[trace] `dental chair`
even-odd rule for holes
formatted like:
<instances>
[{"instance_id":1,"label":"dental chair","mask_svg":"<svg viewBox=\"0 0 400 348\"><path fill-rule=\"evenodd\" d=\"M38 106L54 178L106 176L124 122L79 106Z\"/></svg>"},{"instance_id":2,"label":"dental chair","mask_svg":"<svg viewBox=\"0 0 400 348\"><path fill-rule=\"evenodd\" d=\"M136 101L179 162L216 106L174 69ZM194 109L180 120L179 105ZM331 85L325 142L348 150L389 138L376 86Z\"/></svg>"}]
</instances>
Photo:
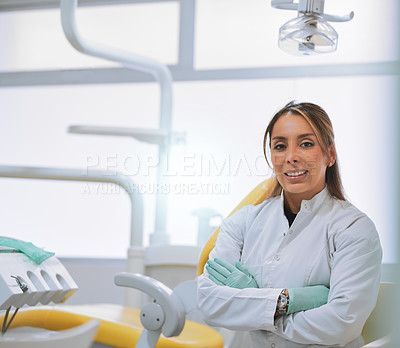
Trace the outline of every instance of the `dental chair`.
<instances>
[{"instance_id":1,"label":"dental chair","mask_svg":"<svg viewBox=\"0 0 400 348\"><path fill-rule=\"evenodd\" d=\"M224 344L222 337L218 332L204 325L186 319L186 314L196 307L196 280L189 280L179 285L173 290L154 279L143 275L123 272L116 275L114 280L116 285L138 289L149 295L154 301L143 306L141 310L110 304L103 304L74 306L58 305L54 307L44 307L40 309L21 311L12 323L12 327L28 326L39 327L56 331L70 329L86 323L92 320L96 320L100 323L91 347L136 347L141 348L160 347L183 347L222 348ZM365 325L362 334L366 343L365 348L380 347L389 347L390 343L389 335L391 330L391 304L390 300L394 291L394 283L382 283L380 289L377 305ZM231 214L246 205L262 203L273 188L274 179L269 179L260 184L233 210ZM201 253L197 271L201 275L210 252L214 247L219 231L219 227L209 239Z\"/></svg>"}]
</instances>

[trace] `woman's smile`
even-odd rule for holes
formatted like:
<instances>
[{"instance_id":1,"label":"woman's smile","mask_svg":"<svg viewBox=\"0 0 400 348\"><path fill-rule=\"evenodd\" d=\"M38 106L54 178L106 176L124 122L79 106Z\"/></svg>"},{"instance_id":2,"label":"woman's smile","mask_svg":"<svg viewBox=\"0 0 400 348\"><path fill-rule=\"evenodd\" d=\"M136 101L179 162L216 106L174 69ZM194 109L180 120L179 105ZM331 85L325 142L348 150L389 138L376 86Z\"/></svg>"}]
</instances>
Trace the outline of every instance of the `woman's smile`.
<instances>
[{"instance_id":1,"label":"woman's smile","mask_svg":"<svg viewBox=\"0 0 400 348\"><path fill-rule=\"evenodd\" d=\"M291 179L295 179L304 178L305 176L308 172L308 170L299 170L295 171L289 171L284 173L285 175Z\"/></svg>"}]
</instances>

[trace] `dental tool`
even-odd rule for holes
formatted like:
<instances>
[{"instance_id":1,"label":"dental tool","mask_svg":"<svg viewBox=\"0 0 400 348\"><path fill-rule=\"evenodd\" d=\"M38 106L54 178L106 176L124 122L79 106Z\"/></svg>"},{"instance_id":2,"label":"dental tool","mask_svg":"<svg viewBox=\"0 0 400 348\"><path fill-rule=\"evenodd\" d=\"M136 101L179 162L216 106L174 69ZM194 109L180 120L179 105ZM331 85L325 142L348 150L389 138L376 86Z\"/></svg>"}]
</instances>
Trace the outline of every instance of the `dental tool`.
<instances>
[{"instance_id":1,"label":"dental tool","mask_svg":"<svg viewBox=\"0 0 400 348\"><path fill-rule=\"evenodd\" d=\"M20 308L24 306L35 306L40 304L59 303L65 302L78 288L76 284L66 269L56 257L52 256L40 264L36 263L24 254L16 251L10 248L0 247L0 310L6 310L3 320L1 332L1 336L5 335ZM12 307L16 308L10 319L8 320L10 313Z\"/></svg>"}]
</instances>

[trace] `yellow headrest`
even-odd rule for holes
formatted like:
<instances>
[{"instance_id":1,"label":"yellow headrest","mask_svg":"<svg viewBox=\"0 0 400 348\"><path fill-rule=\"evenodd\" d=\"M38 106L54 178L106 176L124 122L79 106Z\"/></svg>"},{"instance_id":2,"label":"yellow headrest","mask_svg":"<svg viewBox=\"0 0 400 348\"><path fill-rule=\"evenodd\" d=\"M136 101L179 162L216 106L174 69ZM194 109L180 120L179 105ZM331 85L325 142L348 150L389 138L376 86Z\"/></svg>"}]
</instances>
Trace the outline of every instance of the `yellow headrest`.
<instances>
[{"instance_id":1,"label":"yellow headrest","mask_svg":"<svg viewBox=\"0 0 400 348\"><path fill-rule=\"evenodd\" d=\"M247 195L240 203L229 215L231 215L238 210L247 205L251 204L256 205L264 201L274 187L275 187L276 181L275 177L264 181L260 184ZM209 254L214 247L217 239L220 228L219 228L214 232L205 245L200 256L200 258L197 269L197 275L202 275L204 267L209 257Z\"/></svg>"}]
</instances>

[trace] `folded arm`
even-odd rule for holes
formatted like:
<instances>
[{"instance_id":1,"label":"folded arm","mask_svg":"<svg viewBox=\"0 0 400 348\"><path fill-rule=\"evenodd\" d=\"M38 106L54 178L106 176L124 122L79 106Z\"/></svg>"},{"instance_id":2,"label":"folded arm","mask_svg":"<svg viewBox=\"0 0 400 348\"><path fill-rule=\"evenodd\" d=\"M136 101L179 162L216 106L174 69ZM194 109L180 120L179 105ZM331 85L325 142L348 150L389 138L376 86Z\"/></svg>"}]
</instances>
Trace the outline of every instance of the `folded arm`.
<instances>
[{"instance_id":1,"label":"folded arm","mask_svg":"<svg viewBox=\"0 0 400 348\"><path fill-rule=\"evenodd\" d=\"M380 279L380 269L382 253L378 237L372 222L365 217L358 220L344 231L334 236L330 242L333 250L331 264L332 268L331 272L329 297L326 305L307 311L297 313L285 317L281 317L276 320L275 325L278 329L274 333L293 342L307 344L311 343L320 344L346 344L360 336L363 327L375 305L379 289Z\"/></svg>"},{"instance_id":2,"label":"folded arm","mask_svg":"<svg viewBox=\"0 0 400 348\"><path fill-rule=\"evenodd\" d=\"M223 286L218 285L210 279L206 268L203 274L198 279L198 306L204 316L204 320L210 325L223 327L234 330L254 330L259 329L274 330L274 316L277 300L282 288L266 288L262 289L254 288L248 288L240 289ZM246 228L246 218L249 207L244 207L222 223L216 246L209 255L212 261L216 256L232 264L241 259L241 251L243 247L243 238ZM259 310L263 308L266 310Z\"/></svg>"},{"instance_id":3,"label":"folded arm","mask_svg":"<svg viewBox=\"0 0 400 348\"><path fill-rule=\"evenodd\" d=\"M382 253L377 233L373 224L367 217L363 216L346 228L335 234L330 235L331 265L330 288L328 303L320 307L274 318L278 297L283 288L253 288L237 289L226 286L219 286L209 279L207 269L198 281L198 306L205 316L205 320L211 325L224 327L235 330L268 330L290 341L303 344L343 345L359 337L366 320L375 306L380 283L380 268ZM231 263L241 259L241 251L243 247L243 235L245 228L234 224L234 220L230 219L226 225L221 227L221 232L216 247L210 255L210 260L217 256Z\"/></svg>"}]
</instances>

